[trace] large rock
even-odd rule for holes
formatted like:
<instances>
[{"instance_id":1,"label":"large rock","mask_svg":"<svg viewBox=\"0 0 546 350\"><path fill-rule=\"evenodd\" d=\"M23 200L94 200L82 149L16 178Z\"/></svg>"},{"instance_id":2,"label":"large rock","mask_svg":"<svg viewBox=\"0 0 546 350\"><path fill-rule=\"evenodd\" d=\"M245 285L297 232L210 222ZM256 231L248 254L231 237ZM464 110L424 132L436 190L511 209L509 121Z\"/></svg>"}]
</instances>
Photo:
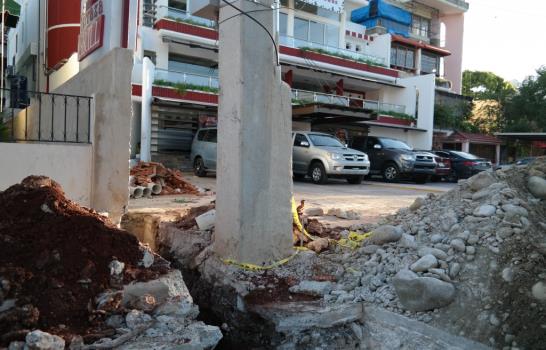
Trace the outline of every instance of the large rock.
<instances>
[{"instance_id":1,"label":"large rock","mask_svg":"<svg viewBox=\"0 0 546 350\"><path fill-rule=\"evenodd\" d=\"M396 292L400 302L405 309L412 311L426 311L446 306L454 300L455 296L455 287L450 283L446 282L430 277L421 277L409 270L400 270L392 280Z\"/></svg>"},{"instance_id":2,"label":"large rock","mask_svg":"<svg viewBox=\"0 0 546 350\"><path fill-rule=\"evenodd\" d=\"M188 303L192 303L193 300L185 284L180 271L178 270L174 270L156 279L146 282L134 282L124 286L122 305L129 305L145 295L149 295L153 296L158 304L161 304L174 298L181 300L187 300Z\"/></svg>"},{"instance_id":3,"label":"large rock","mask_svg":"<svg viewBox=\"0 0 546 350\"><path fill-rule=\"evenodd\" d=\"M395 226L389 225L383 225L374 230L373 230L372 234L366 242L369 244L381 245L386 243L399 241L403 233L401 228Z\"/></svg>"},{"instance_id":4,"label":"large rock","mask_svg":"<svg viewBox=\"0 0 546 350\"><path fill-rule=\"evenodd\" d=\"M536 176L531 176L528 180L527 187L529 191L534 197L542 199L546 199L546 180L540 177Z\"/></svg>"},{"instance_id":5,"label":"large rock","mask_svg":"<svg viewBox=\"0 0 546 350\"><path fill-rule=\"evenodd\" d=\"M429 254L422 257L413 264L410 267L412 271L417 272L425 272L432 268L434 268L438 266L438 262L435 256L431 254Z\"/></svg>"},{"instance_id":6,"label":"large rock","mask_svg":"<svg viewBox=\"0 0 546 350\"><path fill-rule=\"evenodd\" d=\"M424 198L422 197L417 197L413 203L409 206L409 208L411 211L415 211L422 207L426 202Z\"/></svg>"},{"instance_id":7,"label":"large rock","mask_svg":"<svg viewBox=\"0 0 546 350\"><path fill-rule=\"evenodd\" d=\"M424 247L418 250L418 254L421 258L427 255L432 255L438 259L442 260L446 260L448 256L443 250L435 248L429 247Z\"/></svg>"},{"instance_id":8,"label":"large rock","mask_svg":"<svg viewBox=\"0 0 546 350\"><path fill-rule=\"evenodd\" d=\"M503 211L507 214L512 214L522 216L527 218L529 214L528 210L520 206L511 204L507 204L502 206Z\"/></svg>"},{"instance_id":9,"label":"large rock","mask_svg":"<svg viewBox=\"0 0 546 350\"><path fill-rule=\"evenodd\" d=\"M473 213L474 216L483 217L489 217L495 214L496 210L496 207L492 205L486 204L484 205L482 205L476 209Z\"/></svg>"},{"instance_id":10,"label":"large rock","mask_svg":"<svg viewBox=\"0 0 546 350\"><path fill-rule=\"evenodd\" d=\"M546 303L546 283L544 282L537 282L532 288L532 295L538 300Z\"/></svg>"},{"instance_id":11,"label":"large rock","mask_svg":"<svg viewBox=\"0 0 546 350\"><path fill-rule=\"evenodd\" d=\"M496 180L493 175L489 172L483 171L485 172L481 172L467 180L471 189L475 192L479 191L491 185L496 182Z\"/></svg>"},{"instance_id":12,"label":"large rock","mask_svg":"<svg viewBox=\"0 0 546 350\"><path fill-rule=\"evenodd\" d=\"M323 216L324 214L324 212L322 208L318 207L313 207L315 208L309 208L305 209L305 214L308 216Z\"/></svg>"},{"instance_id":13,"label":"large rock","mask_svg":"<svg viewBox=\"0 0 546 350\"><path fill-rule=\"evenodd\" d=\"M25 350L64 350L65 346L65 342L63 338L38 330L27 333L25 340L26 342L25 346Z\"/></svg>"}]
</instances>

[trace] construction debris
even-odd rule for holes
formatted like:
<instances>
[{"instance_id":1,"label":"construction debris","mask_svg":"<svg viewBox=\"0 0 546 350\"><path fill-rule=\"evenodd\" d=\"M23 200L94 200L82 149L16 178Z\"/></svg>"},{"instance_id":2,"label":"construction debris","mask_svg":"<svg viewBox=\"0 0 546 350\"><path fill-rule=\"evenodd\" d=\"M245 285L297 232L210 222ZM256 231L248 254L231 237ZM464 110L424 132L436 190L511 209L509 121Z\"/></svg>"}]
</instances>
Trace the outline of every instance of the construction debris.
<instances>
[{"instance_id":1,"label":"construction debris","mask_svg":"<svg viewBox=\"0 0 546 350\"><path fill-rule=\"evenodd\" d=\"M171 269L168 262L139 243L134 236L113 226L107 218L66 199L60 186L50 178L30 176L0 194L0 347L9 345L9 349L43 349L60 350L69 345L71 349L103 349L115 347L128 349L157 348L171 343L184 344L193 349L212 349L222 337L220 329L195 321L198 310L189 294L179 271Z\"/></svg>"},{"instance_id":2,"label":"construction debris","mask_svg":"<svg viewBox=\"0 0 546 350\"><path fill-rule=\"evenodd\" d=\"M543 196L546 180L546 159L538 159L531 166L486 172L460 182L453 190L441 195L432 194L416 200L410 208L405 208L373 225L360 224L339 232L337 241L323 232L330 244L326 250L300 251L293 259L273 270L258 272L235 265L226 266L211 254L206 242L212 242L212 236L201 241L202 234L168 231L169 239L163 241L163 248L188 268L197 269L200 280L192 286L199 303L226 321L230 340L244 340L255 347L267 332L271 342L290 348L314 348L318 344L340 349L359 342L381 343L382 339L361 339L367 335L381 334L373 325L354 323L328 330L312 327L305 331L292 333L286 330L280 333L261 328L254 339L249 330L256 326L254 310L267 322L277 320L279 303L301 300L300 293L312 293L322 307L344 305L373 305L381 307L397 319L410 318L408 325L415 321L427 323L426 341L419 349L462 348L487 348L528 349L541 348L546 342L546 287L546 207ZM300 235L313 228L314 233L327 230L318 222L306 217L304 209L301 205L294 216L295 228ZM433 341L435 332L445 338L445 332L466 338L449 340L450 346L438 347ZM406 335L392 333L389 343L400 347L407 342ZM238 297L237 311L213 300L233 300ZM256 304L278 305L271 309L255 308ZM317 241L318 235L314 235L305 246ZM291 313L290 322L297 322L297 315ZM254 320L246 325L241 316ZM331 282L325 288L315 282ZM169 245L177 241L184 241L183 245Z\"/></svg>"},{"instance_id":3,"label":"construction debris","mask_svg":"<svg viewBox=\"0 0 546 350\"><path fill-rule=\"evenodd\" d=\"M152 195L181 194L188 194L197 195L202 193L199 189L184 179L181 171L167 168L160 163L150 162L140 162L130 170L131 179L130 184L130 191L133 198L140 198L140 196L148 197Z\"/></svg>"}]
</instances>

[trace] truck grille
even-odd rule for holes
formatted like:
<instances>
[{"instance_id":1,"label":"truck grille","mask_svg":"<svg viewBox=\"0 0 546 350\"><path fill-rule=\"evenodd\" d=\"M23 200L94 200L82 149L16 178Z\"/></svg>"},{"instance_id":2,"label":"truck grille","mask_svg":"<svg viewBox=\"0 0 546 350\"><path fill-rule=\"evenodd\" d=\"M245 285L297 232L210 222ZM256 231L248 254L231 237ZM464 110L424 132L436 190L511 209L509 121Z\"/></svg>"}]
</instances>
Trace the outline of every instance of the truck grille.
<instances>
[{"instance_id":1,"label":"truck grille","mask_svg":"<svg viewBox=\"0 0 546 350\"><path fill-rule=\"evenodd\" d=\"M357 161L362 162L364 161L364 157L363 155L353 154L343 154L344 159L347 161Z\"/></svg>"},{"instance_id":2,"label":"truck grille","mask_svg":"<svg viewBox=\"0 0 546 350\"><path fill-rule=\"evenodd\" d=\"M434 158L433 156L423 155L416 155L416 161L419 162L428 162L432 163L434 162Z\"/></svg>"}]
</instances>

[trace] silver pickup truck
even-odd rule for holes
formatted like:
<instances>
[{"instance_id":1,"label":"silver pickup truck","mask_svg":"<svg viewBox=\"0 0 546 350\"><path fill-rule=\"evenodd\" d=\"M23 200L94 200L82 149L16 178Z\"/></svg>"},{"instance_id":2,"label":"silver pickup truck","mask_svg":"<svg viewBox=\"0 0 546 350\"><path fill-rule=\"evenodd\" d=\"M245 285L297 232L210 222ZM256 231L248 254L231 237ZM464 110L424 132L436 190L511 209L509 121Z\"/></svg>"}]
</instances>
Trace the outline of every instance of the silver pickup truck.
<instances>
[{"instance_id":1,"label":"silver pickup truck","mask_svg":"<svg viewBox=\"0 0 546 350\"><path fill-rule=\"evenodd\" d=\"M329 177L336 178L346 178L349 183L354 184L358 184L362 182L363 177L369 173L370 169L370 163L368 157L365 153L349 148L332 135L317 132L303 131L293 132L293 172L296 179L309 175L314 183L319 184L326 183Z\"/></svg>"}]
</instances>

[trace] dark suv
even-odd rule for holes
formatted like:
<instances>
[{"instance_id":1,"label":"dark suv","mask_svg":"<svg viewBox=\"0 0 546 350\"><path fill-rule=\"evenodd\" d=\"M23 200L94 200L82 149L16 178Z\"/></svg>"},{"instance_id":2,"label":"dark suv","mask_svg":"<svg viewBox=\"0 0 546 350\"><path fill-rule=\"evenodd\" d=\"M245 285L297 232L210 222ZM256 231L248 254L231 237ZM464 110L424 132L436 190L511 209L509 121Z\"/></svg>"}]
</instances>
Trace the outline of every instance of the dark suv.
<instances>
[{"instance_id":1,"label":"dark suv","mask_svg":"<svg viewBox=\"0 0 546 350\"><path fill-rule=\"evenodd\" d=\"M395 139L383 137L363 136L361 137L355 137L352 142L351 147L367 153L370 160L370 174L378 174L382 175L385 181L390 182L396 181L403 177L412 179L418 183L425 183L434 174L437 165L435 161L435 155L427 152L415 151L409 146L405 142Z\"/></svg>"}]
</instances>

